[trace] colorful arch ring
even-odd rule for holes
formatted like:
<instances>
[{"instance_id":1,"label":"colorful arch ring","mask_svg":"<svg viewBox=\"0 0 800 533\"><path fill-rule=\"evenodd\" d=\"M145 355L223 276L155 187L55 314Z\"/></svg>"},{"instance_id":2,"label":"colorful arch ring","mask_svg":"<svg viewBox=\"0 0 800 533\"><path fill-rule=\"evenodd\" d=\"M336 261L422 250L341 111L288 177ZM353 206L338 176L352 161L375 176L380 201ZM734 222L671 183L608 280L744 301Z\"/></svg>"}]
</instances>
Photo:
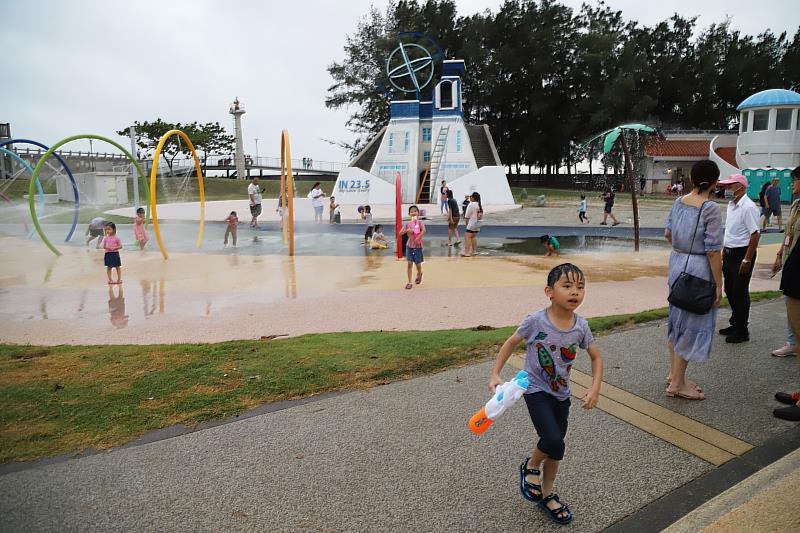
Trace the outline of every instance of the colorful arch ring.
<instances>
[{"instance_id":1,"label":"colorful arch ring","mask_svg":"<svg viewBox=\"0 0 800 533\"><path fill-rule=\"evenodd\" d=\"M79 213L79 194L76 182L70 169L64 160L59 155L54 153L54 155L67 173L73 188L74 200L74 212L72 225L66 237L64 242L69 242L73 235L77 225ZM13 144L30 144L46 150L50 150L47 146L39 142L27 139L10 139L0 142L0 147ZM32 170L32 182L35 182L38 189L41 195L41 199L42 208L44 205L44 197L42 187L37 175ZM33 197L33 190L31 187L29 195ZM36 215L32 212L32 216L35 220Z\"/></svg>"},{"instance_id":2,"label":"colorful arch ring","mask_svg":"<svg viewBox=\"0 0 800 533\"><path fill-rule=\"evenodd\" d=\"M192 154L194 161L199 185L200 203L200 225L198 235L196 242L196 247L200 247L202 243L204 224L204 189L202 172L200 162L193 145L188 136L181 130L174 129L167 132L160 139L152 159L155 163L159 158L164 145L169 138L174 135L180 136L186 143ZM157 203L156 184L158 165L153 163L150 176L150 190L153 192L150 195L150 206L152 213L153 228L156 238L158 244L164 259L168 259L168 254L163 242L160 232L157 213Z\"/></svg>"},{"instance_id":3,"label":"colorful arch ring","mask_svg":"<svg viewBox=\"0 0 800 533\"><path fill-rule=\"evenodd\" d=\"M82 139L91 139L100 140L108 143L115 147L125 154L128 158L135 166L145 189L145 193L148 197L150 194L143 170L137 161L128 150L118 143L112 140L102 136L91 134L79 134L63 139L52 146L43 154L34 169L33 177L29 187L29 205L34 224L37 232L42 240L55 255L60 256L61 254L55 246L51 243L42 229L35 210L34 197L34 182L38 179L38 175L45 162L50 155L54 155L57 159L62 160L54 151L63 145L72 141ZM76 212L76 220L73 226L73 231L77 220L77 210Z\"/></svg>"},{"instance_id":4,"label":"colorful arch ring","mask_svg":"<svg viewBox=\"0 0 800 533\"><path fill-rule=\"evenodd\" d=\"M31 176L33 175L33 170L27 162L14 152L0 146L0 154L5 154L15 159L28 171ZM40 208L44 210L45 204L44 193L40 181L36 180L37 187L40 201ZM16 208L15 204L9 197L2 193L0 193L0 198L11 205L12 207ZM29 227L26 220L21 216L27 234L29 231Z\"/></svg>"},{"instance_id":5,"label":"colorful arch ring","mask_svg":"<svg viewBox=\"0 0 800 533\"><path fill-rule=\"evenodd\" d=\"M284 220L283 228L285 243L287 239L287 226L288 228L288 234L289 256L294 256L294 222L293 199L294 194L293 187L293 177L291 163L291 154L288 130L284 129L281 134L281 198L286 198L286 205L288 213L288 220ZM283 209L281 217L285 218Z\"/></svg>"}]
</instances>

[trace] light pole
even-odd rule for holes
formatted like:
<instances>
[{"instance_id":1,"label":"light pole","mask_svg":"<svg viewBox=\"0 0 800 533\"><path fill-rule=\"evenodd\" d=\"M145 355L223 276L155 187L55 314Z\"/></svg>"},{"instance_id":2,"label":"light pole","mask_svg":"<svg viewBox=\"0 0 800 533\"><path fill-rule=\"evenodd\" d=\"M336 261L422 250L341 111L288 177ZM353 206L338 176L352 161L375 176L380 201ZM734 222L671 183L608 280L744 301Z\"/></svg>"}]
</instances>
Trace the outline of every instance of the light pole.
<instances>
[{"instance_id":1,"label":"light pole","mask_svg":"<svg viewBox=\"0 0 800 533\"><path fill-rule=\"evenodd\" d=\"M89 139L90 148L89 151L89 155L91 170L94 171L94 165L93 154L93 140Z\"/></svg>"},{"instance_id":2,"label":"light pole","mask_svg":"<svg viewBox=\"0 0 800 533\"><path fill-rule=\"evenodd\" d=\"M257 138L255 138L255 162L257 166L258 164L258 156L259 158L258 151L258 143L259 139Z\"/></svg>"}]
</instances>

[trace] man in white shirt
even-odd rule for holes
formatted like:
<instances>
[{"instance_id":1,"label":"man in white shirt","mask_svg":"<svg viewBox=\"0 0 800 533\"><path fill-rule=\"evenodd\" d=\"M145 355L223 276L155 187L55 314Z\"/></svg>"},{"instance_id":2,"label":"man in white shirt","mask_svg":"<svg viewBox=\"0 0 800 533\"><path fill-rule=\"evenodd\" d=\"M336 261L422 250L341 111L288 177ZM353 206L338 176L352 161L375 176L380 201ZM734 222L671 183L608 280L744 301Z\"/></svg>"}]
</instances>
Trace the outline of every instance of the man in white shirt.
<instances>
[{"instance_id":1,"label":"man in white shirt","mask_svg":"<svg viewBox=\"0 0 800 533\"><path fill-rule=\"evenodd\" d=\"M251 217L250 227L257 227L258 218L262 211L262 190L259 185L259 177L253 176L251 185L248 185L248 192L250 205Z\"/></svg>"},{"instance_id":2,"label":"man in white shirt","mask_svg":"<svg viewBox=\"0 0 800 533\"><path fill-rule=\"evenodd\" d=\"M749 285L760 237L759 226L759 209L746 194L748 183L746 177L740 174L734 174L718 183L725 188L725 196L729 200L724 234L723 265L724 290L731 307L730 327L721 329L719 334L726 335L727 343L739 343L749 341L748 325L750 305Z\"/></svg>"}]
</instances>

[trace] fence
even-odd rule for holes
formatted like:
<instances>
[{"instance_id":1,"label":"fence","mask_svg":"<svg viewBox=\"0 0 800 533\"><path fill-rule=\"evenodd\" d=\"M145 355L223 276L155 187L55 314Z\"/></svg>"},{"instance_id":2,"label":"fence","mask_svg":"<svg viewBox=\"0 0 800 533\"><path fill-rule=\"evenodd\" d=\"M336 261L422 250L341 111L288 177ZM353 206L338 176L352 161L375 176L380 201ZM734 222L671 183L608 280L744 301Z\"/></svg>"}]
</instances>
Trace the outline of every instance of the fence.
<instances>
[{"instance_id":1,"label":"fence","mask_svg":"<svg viewBox=\"0 0 800 533\"><path fill-rule=\"evenodd\" d=\"M602 191L608 187L612 187L616 190L620 190L624 180L623 175L607 174L564 174L560 175L534 174L507 174L510 187L543 187L576 190L593 190Z\"/></svg>"}]
</instances>

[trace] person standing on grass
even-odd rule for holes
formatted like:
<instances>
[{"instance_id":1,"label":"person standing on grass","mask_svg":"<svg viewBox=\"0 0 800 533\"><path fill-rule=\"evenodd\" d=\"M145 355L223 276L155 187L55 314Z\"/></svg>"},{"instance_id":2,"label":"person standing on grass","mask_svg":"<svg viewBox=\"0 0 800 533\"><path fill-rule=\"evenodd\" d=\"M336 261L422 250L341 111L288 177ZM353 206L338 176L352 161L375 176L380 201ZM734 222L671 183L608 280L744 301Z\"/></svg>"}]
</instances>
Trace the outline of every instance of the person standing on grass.
<instances>
[{"instance_id":1,"label":"person standing on grass","mask_svg":"<svg viewBox=\"0 0 800 533\"><path fill-rule=\"evenodd\" d=\"M460 212L458 204L454 199L454 196L452 190L447 189L448 207L447 213L448 219L448 246L451 246L451 239L454 234L455 238L455 246L459 246L461 242L457 227L460 219Z\"/></svg>"},{"instance_id":2,"label":"person standing on grass","mask_svg":"<svg viewBox=\"0 0 800 533\"><path fill-rule=\"evenodd\" d=\"M470 202L466 210L465 217L466 224L465 235L465 253L463 257L470 257L476 254L477 250L477 234L479 233L482 222L483 215L483 211L481 203L480 194L474 191L470 196Z\"/></svg>"},{"instance_id":3,"label":"person standing on grass","mask_svg":"<svg viewBox=\"0 0 800 533\"><path fill-rule=\"evenodd\" d=\"M762 229L766 229L766 227L770 222L770 216L775 215L777 219L778 231L781 232L783 228L782 221L781 206L780 195L779 178L772 178L772 184L765 190L765 198L767 205L762 223Z\"/></svg>"},{"instance_id":4,"label":"person standing on grass","mask_svg":"<svg viewBox=\"0 0 800 533\"><path fill-rule=\"evenodd\" d=\"M107 269L108 285L122 284L121 271L121 261L119 251L122 247L121 241L116 234L116 225L112 222L108 222L105 227L105 236L102 240L102 244L105 250L104 263ZM112 281L112 269L116 269L117 281Z\"/></svg>"},{"instance_id":5,"label":"person standing on grass","mask_svg":"<svg viewBox=\"0 0 800 533\"><path fill-rule=\"evenodd\" d=\"M603 368L602 358L587 321L575 313L585 298L585 276L574 264L566 263L553 268L549 273L544 291L551 305L528 315L500 349L489 380L490 393L494 394L497 386L505 382L499 375L517 345L525 340L527 347L525 366L530 382L524 397L533 425L539 439L531 455L522 461L519 468L520 490L524 498L535 503L556 523L566 524L572 521L574 515L553 491L554 483L561 462L564 456L570 406L570 374L579 347L588 352L592 366L592 384L583 398L583 409L593 409L599 400Z\"/></svg>"},{"instance_id":6,"label":"person standing on grass","mask_svg":"<svg viewBox=\"0 0 800 533\"><path fill-rule=\"evenodd\" d=\"M729 200L725 226L722 270L724 281L724 290L731 307L730 327L720 329L719 333L726 336L726 343L739 343L749 341L748 325L750 306L749 284L756 259L757 249L760 237L759 226L759 209L746 194L748 183L747 178L741 174L734 174L718 183L725 188L725 197Z\"/></svg>"},{"instance_id":7,"label":"person standing on grass","mask_svg":"<svg viewBox=\"0 0 800 533\"><path fill-rule=\"evenodd\" d=\"M415 281L417 285L421 284L423 276L422 264L424 260L423 253L423 244L422 240L426 230L424 223L419 218L419 208L415 205L411 205L408 210L411 220L405 223L400 232L401 237L403 235L407 236L406 250L407 264L407 282L405 289L409 290L413 288L411 281L412 277L412 265L416 265L417 275Z\"/></svg>"},{"instance_id":8,"label":"person standing on grass","mask_svg":"<svg viewBox=\"0 0 800 533\"><path fill-rule=\"evenodd\" d=\"M715 303L706 314L696 314L670 304L667 332L668 346L670 353L670 372L667 379L666 396L695 400L705 399L702 389L695 383L686 378L687 365L691 362L704 362L709 359L712 347L718 307L723 287L721 250L723 242L722 218L720 208L708 198L715 190L719 175L719 169L713 161L703 160L694 164L691 170L692 190L684 197L676 199L666 220L665 237L673 248L669 258L668 287L672 286L683 272L716 284Z\"/></svg>"},{"instance_id":9,"label":"person standing on grass","mask_svg":"<svg viewBox=\"0 0 800 533\"><path fill-rule=\"evenodd\" d=\"M321 189L320 182L316 182L307 196L311 199L312 207L314 208L315 218L315 223L323 223L324 200L325 194Z\"/></svg>"},{"instance_id":10,"label":"person standing on grass","mask_svg":"<svg viewBox=\"0 0 800 533\"><path fill-rule=\"evenodd\" d=\"M782 274L780 288L785 297L788 321L795 339L800 338L800 244L797 243L800 239L800 167L796 167L791 173L792 181L792 193L797 198L792 204L785 236L777 255L773 267L773 273L783 270ZM800 421L800 392L788 393L780 392L775 395L775 399L790 406L773 410L774 417L792 421Z\"/></svg>"},{"instance_id":11,"label":"person standing on grass","mask_svg":"<svg viewBox=\"0 0 800 533\"><path fill-rule=\"evenodd\" d=\"M250 227L256 228L258 223L258 218L262 211L262 197L263 189L260 188L259 183L259 177L253 176L251 185L248 185L248 192L251 217Z\"/></svg>"},{"instance_id":12,"label":"person standing on grass","mask_svg":"<svg viewBox=\"0 0 800 533\"><path fill-rule=\"evenodd\" d=\"M612 212L615 199L615 195L614 190L610 188L605 191L601 197L605 201L604 209L603 220L599 225L607 225L607 220L609 215L613 221L612 227L620 224L620 223Z\"/></svg>"}]
</instances>

